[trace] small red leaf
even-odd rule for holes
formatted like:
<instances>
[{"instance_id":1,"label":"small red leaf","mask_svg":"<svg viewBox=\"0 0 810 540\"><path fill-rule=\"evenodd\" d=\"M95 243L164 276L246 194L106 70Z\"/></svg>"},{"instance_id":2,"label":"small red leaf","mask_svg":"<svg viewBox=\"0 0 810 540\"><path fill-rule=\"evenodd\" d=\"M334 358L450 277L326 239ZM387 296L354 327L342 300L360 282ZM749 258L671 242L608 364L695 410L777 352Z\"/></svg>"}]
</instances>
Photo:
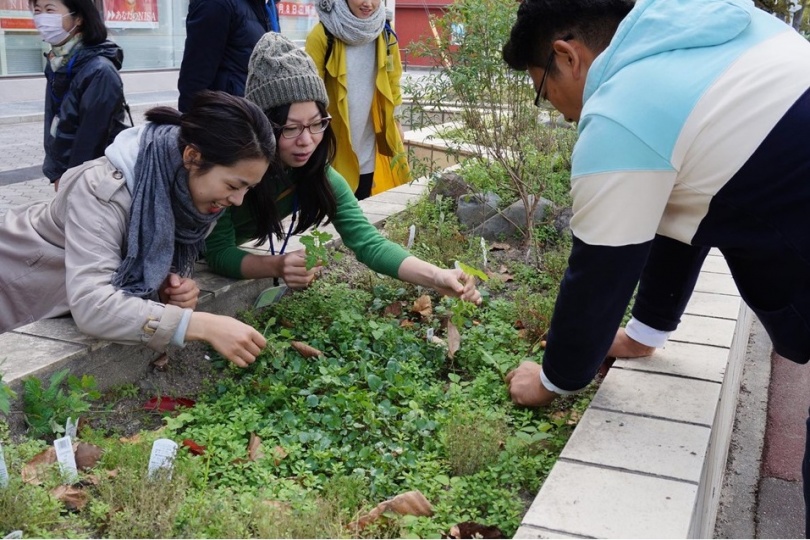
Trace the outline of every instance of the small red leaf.
<instances>
[{"instance_id":1,"label":"small red leaf","mask_svg":"<svg viewBox=\"0 0 810 540\"><path fill-rule=\"evenodd\" d=\"M173 411L180 407L193 407L196 402L192 399L180 397L176 398L165 396L153 397L143 405L143 410Z\"/></svg>"},{"instance_id":2,"label":"small red leaf","mask_svg":"<svg viewBox=\"0 0 810 540\"><path fill-rule=\"evenodd\" d=\"M180 445L187 447L191 454L196 455L205 455L206 446L203 446L190 439L184 439Z\"/></svg>"}]
</instances>

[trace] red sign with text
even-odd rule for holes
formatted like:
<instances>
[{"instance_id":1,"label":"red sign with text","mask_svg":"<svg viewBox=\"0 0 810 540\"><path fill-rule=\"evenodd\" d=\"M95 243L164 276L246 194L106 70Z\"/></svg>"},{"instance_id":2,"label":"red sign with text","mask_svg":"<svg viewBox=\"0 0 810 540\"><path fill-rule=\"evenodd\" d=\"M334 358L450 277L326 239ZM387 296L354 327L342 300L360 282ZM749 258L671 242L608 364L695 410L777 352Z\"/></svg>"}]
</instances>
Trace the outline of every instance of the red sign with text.
<instances>
[{"instance_id":1,"label":"red sign with text","mask_svg":"<svg viewBox=\"0 0 810 540\"><path fill-rule=\"evenodd\" d=\"M306 4L293 2L285 2L277 2L277 5L279 16L292 17L316 17L317 15L316 10L314 5L309 3Z\"/></svg>"},{"instance_id":2,"label":"red sign with text","mask_svg":"<svg viewBox=\"0 0 810 540\"><path fill-rule=\"evenodd\" d=\"M111 28L159 28L159 22L157 0L104 0L104 16L106 25Z\"/></svg>"}]
</instances>

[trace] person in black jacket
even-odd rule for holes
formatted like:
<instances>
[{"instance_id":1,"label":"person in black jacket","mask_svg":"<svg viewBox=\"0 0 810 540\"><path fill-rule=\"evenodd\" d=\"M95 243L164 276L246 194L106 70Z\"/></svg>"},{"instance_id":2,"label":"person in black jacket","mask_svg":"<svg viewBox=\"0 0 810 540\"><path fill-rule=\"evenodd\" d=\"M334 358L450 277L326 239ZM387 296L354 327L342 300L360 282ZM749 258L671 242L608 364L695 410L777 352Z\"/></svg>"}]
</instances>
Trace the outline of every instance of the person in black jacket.
<instances>
[{"instance_id":1,"label":"person in black jacket","mask_svg":"<svg viewBox=\"0 0 810 540\"><path fill-rule=\"evenodd\" d=\"M178 83L179 96L178 109L182 112L187 111L194 95L204 89L224 91L243 98L248 70L249 59L255 45L267 31L279 31L277 10L274 1L256 0L191 0L186 21L186 36L184 52Z\"/></svg>"},{"instance_id":2,"label":"person in black jacket","mask_svg":"<svg viewBox=\"0 0 810 540\"><path fill-rule=\"evenodd\" d=\"M105 148L126 125L123 83L118 72L123 62L123 50L107 38L107 31L100 13L91 0L30 0L29 4L34 14L34 22L44 41L51 43L51 50L46 54L47 64L44 72L47 80L46 87L44 123L44 140L45 158L42 171L58 190L58 181L67 169L102 156Z\"/></svg>"}]
</instances>

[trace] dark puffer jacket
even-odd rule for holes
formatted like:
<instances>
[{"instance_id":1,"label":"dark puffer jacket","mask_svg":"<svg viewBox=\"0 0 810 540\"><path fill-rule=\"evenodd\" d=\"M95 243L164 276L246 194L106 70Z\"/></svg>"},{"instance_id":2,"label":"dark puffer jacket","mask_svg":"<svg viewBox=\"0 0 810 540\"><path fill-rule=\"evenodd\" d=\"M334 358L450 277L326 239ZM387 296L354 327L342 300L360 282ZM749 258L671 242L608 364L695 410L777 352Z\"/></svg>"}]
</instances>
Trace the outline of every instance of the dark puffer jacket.
<instances>
[{"instance_id":1,"label":"dark puffer jacket","mask_svg":"<svg viewBox=\"0 0 810 540\"><path fill-rule=\"evenodd\" d=\"M123 84L119 73L123 60L123 50L112 41L105 41L97 45L83 47L71 57L68 63L54 72L49 63L44 71L47 79L45 100L44 133L45 158L42 169L45 176L53 182L60 178L67 169L102 156L105 148L126 127L125 118Z\"/></svg>"},{"instance_id":2,"label":"dark puffer jacket","mask_svg":"<svg viewBox=\"0 0 810 540\"><path fill-rule=\"evenodd\" d=\"M220 90L236 96L243 96L248 69L249 58L256 43L270 28L264 0L191 0L186 21L186 36L184 52L178 82L179 98L178 109L183 112L188 111L193 96L201 90Z\"/></svg>"}]
</instances>

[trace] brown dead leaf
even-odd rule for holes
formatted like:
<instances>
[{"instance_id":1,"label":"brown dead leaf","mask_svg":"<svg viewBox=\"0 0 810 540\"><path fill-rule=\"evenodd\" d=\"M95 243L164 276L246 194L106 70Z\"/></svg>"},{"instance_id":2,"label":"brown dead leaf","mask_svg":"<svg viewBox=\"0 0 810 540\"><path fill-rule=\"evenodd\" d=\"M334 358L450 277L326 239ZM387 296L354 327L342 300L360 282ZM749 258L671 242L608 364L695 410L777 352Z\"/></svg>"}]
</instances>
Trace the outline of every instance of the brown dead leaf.
<instances>
[{"instance_id":1,"label":"brown dead leaf","mask_svg":"<svg viewBox=\"0 0 810 540\"><path fill-rule=\"evenodd\" d=\"M526 339L528 335L528 330L524 328L521 328L517 333L519 338L524 339Z\"/></svg>"},{"instance_id":2,"label":"brown dead leaf","mask_svg":"<svg viewBox=\"0 0 810 540\"><path fill-rule=\"evenodd\" d=\"M248 461L256 461L264 457L264 454L261 447L262 442L260 437L258 437L255 433L251 433L249 441L248 450Z\"/></svg>"},{"instance_id":3,"label":"brown dead leaf","mask_svg":"<svg viewBox=\"0 0 810 540\"><path fill-rule=\"evenodd\" d=\"M52 445L36 455L23 466L21 473L21 477L24 482L34 485L39 485L43 483L42 477L49 466L57 462L56 452Z\"/></svg>"},{"instance_id":4,"label":"brown dead leaf","mask_svg":"<svg viewBox=\"0 0 810 540\"><path fill-rule=\"evenodd\" d=\"M393 302L384 308L383 313L384 316L388 316L399 317L402 313L403 306L401 302L397 301Z\"/></svg>"},{"instance_id":5,"label":"brown dead leaf","mask_svg":"<svg viewBox=\"0 0 810 540\"><path fill-rule=\"evenodd\" d=\"M447 344L444 339L434 335L435 336L431 336L430 341L430 343L441 346L447 346Z\"/></svg>"},{"instance_id":6,"label":"brown dead leaf","mask_svg":"<svg viewBox=\"0 0 810 540\"><path fill-rule=\"evenodd\" d=\"M451 527L448 537L456 539L494 539L505 538L504 534L497 527L484 525L470 521L456 524L455 526Z\"/></svg>"},{"instance_id":7,"label":"brown dead leaf","mask_svg":"<svg viewBox=\"0 0 810 540\"><path fill-rule=\"evenodd\" d=\"M576 425L581 418L581 414L577 411L573 410L569 410L565 411L557 411L549 415L549 418L556 421L565 420L566 425Z\"/></svg>"},{"instance_id":8,"label":"brown dead leaf","mask_svg":"<svg viewBox=\"0 0 810 540\"><path fill-rule=\"evenodd\" d=\"M455 354L460 348L461 337L458 329L452 322L448 322L447 327L447 335L448 351L447 356L451 359L453 359Z\"/></svg>"},{"instance_id":9,"label":"brown dead leaf","mask_svg":"<svg viewBox=\"0 0 810 540\"><path fill-rule=\"evenodd\" d=\"M407 319L405 319L400 322L400 327L405 328L412 328L415 324L411 321Z\"/></svg>"},{"instance_id":10,"label":"brown dead leaf","mask_svg":"<svg viewBox=\"0 0 810 540\"><path fill-rule=\"evenodd\" d=\"M370 512L358 518L356 521L349 524L349 528L353 530L361 530L378 519L386 512L390 511L402 516L406 515L419 516L433 516L433 507L420 491L415 490L400 494L389 500L379 504Z\"/></svg>"},{"instance_id":11,"label":"brown dead leaf","mask_svg":"<svg viewBox=\"0 0 810 540\"><path fill-rule=\"evenodd\" d=\"M162 372L168 369L169 358L167 354L162 354L156 359L151 363L153 369L157 370Z\"/></svg>"},{"instance_id":12,"label":"brown dead leaf","mask_svg":"<svg viewBox=\"0 0 810 540\"><path fill-rule=\"evenodd\" d=\"M489 250L492 251L507 251L511 249L511 247L508 243L498 242L493 242L493 243L489 245Z\"/></svg>"},{"instance_id":13,"label":"brown dead leaf","mask_svg":"<svg viewBox=\"0 0 810 540\"><path fill-rule=\"evenodd\" d=\"M514 280L514 276L510 274L506 273L499 273L488 271L487 274L491 279L497 280L504 283L510 282Z\"/></svg>"},{"instance_id":14,"label":"brown dead leaf","mask_svg":"<svg viewBox=\"0 0 810 540\"><path fill-rule=\"evenodd\" d=\"M273 448L272 452L274 460L275 466L279 466L282 460L288 456L287 452L282 446L278 445Z\"/></svg>"},{"instance_id":15,"label":"brown dead leaf","mask_svg":"<svg viewBox=\"0 0 810 540\"><path fill-rule=\"evenodd\" d=\"M319 350L305 343L298 341L292 341L291 346L301 355L306 358L317 357L323 355L322 351Z\"/></svg>"},{"instance_id":16,"label":"brown dead leaf","mask_svg":"<svg viewBox=\"0 0 810 540\"><path fill-rule=\"evenodd\" d=\"M412 312L416 313L425 318L426 318L432 315L432 303L431 298L427 295L423 295L416 299L411 309Z\"/></svg>"},{"instance_id":17,"label":"brown dead leaf","mask_svg":"<svg viewBox=\"0 0 810 540\"><path fill-rule=\"evenodd\" d=\"M141 442L141 433L137 433L130 437L121 437L120 436L119 441L123 443L133 444L137 444Z\"/></svg>"},{"instance_id":18,"label":"brown dead leaf","mask_svg":"<svg viewBox=\"0 0 810 540\"><path fill-rule=\"evenodd\" d=\"M81 470L88 470L93 468L101 458L103 451L100 447L86 443L81 442L77 443L73 443L77 468Z\"/></svg>"},{"instance_id":19,"label":"brown dead leaf","mask_svg":"<svg viewBox=\"0 0 810 540\"><path fill-rule=\"evenodd\" d=\"M499 266L498 272L503 274L504 273L508 273L508 268L507 266L502 264L502 265Z\"/></svg>"},{"instance_id":20,"label":"brown dead leaf","mask_svg":"<svg viewBox=\"0 0 810 540\"><path fill-rule=\"evenodd\" d=\"M81 510L86 505L89 500L89 495L82 489L67 485L59 485L50 492L55 498L63 502L68 510Z\"/></svg>"}]
</instances>

